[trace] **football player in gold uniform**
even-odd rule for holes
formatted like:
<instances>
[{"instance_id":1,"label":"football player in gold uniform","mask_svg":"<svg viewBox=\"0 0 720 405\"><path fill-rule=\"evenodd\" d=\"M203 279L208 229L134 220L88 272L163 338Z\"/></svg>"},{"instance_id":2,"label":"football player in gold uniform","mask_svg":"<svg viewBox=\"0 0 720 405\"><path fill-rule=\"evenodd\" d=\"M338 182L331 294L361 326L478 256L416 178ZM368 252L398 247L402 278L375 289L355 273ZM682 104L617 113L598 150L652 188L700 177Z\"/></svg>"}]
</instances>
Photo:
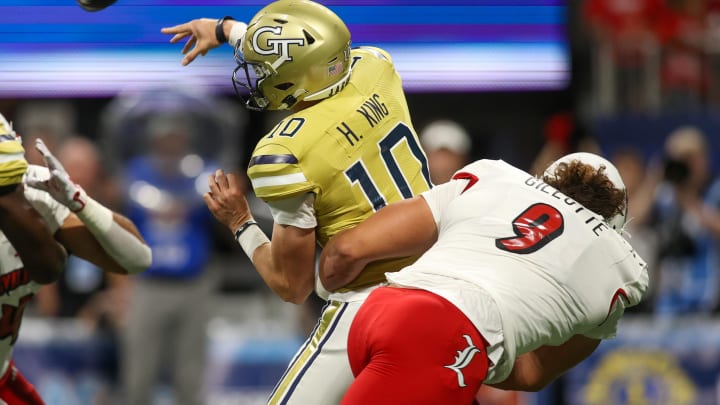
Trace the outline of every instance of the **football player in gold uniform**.
<instances>
[{"instance_id":1,"label":"football player in gold uniform","mask_svg":"<svg viewBox=\"0 0 720 405\"><path fill-rule=\"evenodd\" d=\"M368 266L361 276L343 289L328 296L316 279L315 265L316 245L322 247L333 235L356 225L387 204L416 195L431 188L426 157L412 126L400 78L389 55L382 49L371 47L351 48L349 31L341 19L326 7L308 0L283 0L269 4L246 24L227 17L220 20L198 19L162 31L174 35L171 42L189 38L183 51L185 65L226 41L235 46L237 66L233 76L234 86L247 107L254 110L289 110L293 111L259 141L252 155L247 173L256 194L270 205L275 223L271 241L257 227L234 174L219 171L209 179L211 190L205 197L208 206L215 216L231 230L269 287L287 302L303 303L315 287L328 301L316 329L296 355L269 399L270 404L337 404L353 379L345 352L348 329L357 310L370 291L385 281L384 272L398 270L414 261L413 257L375 262Z\"/></svg>"}]
</instances>

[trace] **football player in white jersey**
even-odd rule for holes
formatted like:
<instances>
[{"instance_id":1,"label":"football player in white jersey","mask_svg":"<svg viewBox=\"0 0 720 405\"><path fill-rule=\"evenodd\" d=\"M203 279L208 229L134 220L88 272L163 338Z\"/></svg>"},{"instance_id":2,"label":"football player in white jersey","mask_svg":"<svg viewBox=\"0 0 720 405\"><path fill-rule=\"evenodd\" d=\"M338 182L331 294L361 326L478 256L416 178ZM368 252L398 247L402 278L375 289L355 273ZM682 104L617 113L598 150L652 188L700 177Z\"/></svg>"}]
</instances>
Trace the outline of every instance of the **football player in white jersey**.
<instances>
[{"instance_id":1,"label":"football player in white jersey","mask_svg":"<svg viewBox=\"0 0 720 405\"><path fill-rule=\"evenodd\" d=\"M270 205L275 223L271 242L255 224L234 175L221 172L210 178L210 191L204 199L215 216L230 229L268 286L285 301L303 303L316 286L315 260L317 245L322 246L336 233L354 226L389 203L414 196L430 188L428 163L412 125L400 77L389 53L376 47L351 48L350 33L344 22L328 8L309 0L283 0L272 2L262 9L246 24L226 18L218 20L202 19L164 29L163 33L174 34L171 43L186 38L184 64L227 41L235 46L237 66L233 80L248 109L291 110L291 114L277 124L254 148L247 173L256 195ZM337 405L353 378L346 355L347 333L355 313L370 290L385 281L384 273L398 270L414 261L416 257L403 257L374 263L353 281L331 296L312 335L300 349L270 396L268 404L297 405Z\"/></svg>"},{"instance_id":2,"label":"football player in white jersey","mask_svg":"<svg viewBox=\"0 0 720 405\"><path fill-rule=\"evenodd\" d=\"M648 286L647 266L621 235L627 210L626 189L614 165L595 154L577 153L558 159L540 179L501 161L479 160L458 171L452 180L414 198L390 205L358 226L331 239L321 257L321 278L327 290L334 290L355 278L370 261L425 252L415 263L398 272L385 274L390 285L373 290L355 317L349 334L348 353L355 378L341 404L470 404L482 383L510 390L538 390L591 354L602 339L613 337L624 308L638 304Z\"/></svg>"},{"instance_id":3,"label":"football player in white jersey","mask_svg":"<svg viewBox=\"0 0 720 405\"><path fill-rule=\"evenodd\" d=\"M48 168L27 164L21 142L9 123L0 114L0 281L2 312L0 319L0 404L36 405L44 403L33 386L19 372L12 362L12 348L17 339L25 305L42 285L56 281L64 267L67 252L83 258L108 271L123 274L139 273L150 265L151 253L132 222L103 206L91 198L78 186L73 183L61 165L39 139L36 145Z\"/></svg>"}]
</instances>

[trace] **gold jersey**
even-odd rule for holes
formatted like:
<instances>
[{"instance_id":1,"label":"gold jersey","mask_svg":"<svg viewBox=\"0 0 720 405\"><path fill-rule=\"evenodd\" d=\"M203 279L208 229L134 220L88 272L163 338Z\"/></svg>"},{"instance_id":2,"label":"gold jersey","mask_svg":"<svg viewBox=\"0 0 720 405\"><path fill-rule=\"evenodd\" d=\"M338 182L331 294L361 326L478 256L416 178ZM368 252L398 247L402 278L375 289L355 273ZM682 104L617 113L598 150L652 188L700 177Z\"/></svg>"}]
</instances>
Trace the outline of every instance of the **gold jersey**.
<instances>
[{"instance_id":1,"label":"gold jersey","mask_svg":"<svg viewBox=\"0 0 720 405\"><path fill-rule=\"evenodd\" d=\"M6 186L20 183L28 168L28 164L24 156L25 151L23 147L20 139L13 130L11 124L6 121L4 117L0 114L0 186Z\"/></svg>"},{"instance_id":2,"label":"gold jersey","mask_svg":"<svg viewBox=\"0 0 720 405\"><path fill-rule=\"evenodd\" d=\"M351 50L352 74L348 85L337 94L317 104L287 117L274 127L256 146L247 171L257 196L267 201L283 199L311 192L315 194L314 207L318 224L316 232L318 242L321 247L334 235L343 230L354 226L387 204L417 195L431 187L426 156L413 129L400 78L396 71L388 54L379 48L363 47ZM416 260L416 257L374 262L367 266L361 275L343 290L352 290L384 282L384 273L398 270Z\"/></svg>"}]
</instances>

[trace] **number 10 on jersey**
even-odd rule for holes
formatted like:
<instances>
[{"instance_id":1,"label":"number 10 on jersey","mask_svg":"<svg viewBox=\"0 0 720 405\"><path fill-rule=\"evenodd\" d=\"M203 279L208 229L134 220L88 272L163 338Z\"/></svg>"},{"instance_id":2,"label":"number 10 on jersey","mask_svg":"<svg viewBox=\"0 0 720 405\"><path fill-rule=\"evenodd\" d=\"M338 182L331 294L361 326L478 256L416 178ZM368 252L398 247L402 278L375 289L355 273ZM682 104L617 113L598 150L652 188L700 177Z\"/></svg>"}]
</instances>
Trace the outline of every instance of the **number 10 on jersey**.
<instances>
[{"instance_id":1,"label":"number 10 on jersey","mask_svg":"<svg viewBox=\"0 0 720 405\"><path fill-rule=\"evenodd\" d=\"M404 123L400 123L378 142L378 148L386 169L403 198L409 198L414 195L394 156L392 151L402 140L406 140L409 149L414 158L421 164L421 172L428 186L431 187L427 159L411 130ZM352 184L357 183L376 212L387 204L385 197L380 192L362 160L359 160L344 172L346 176Z\"/></svg>"}]
</instances>

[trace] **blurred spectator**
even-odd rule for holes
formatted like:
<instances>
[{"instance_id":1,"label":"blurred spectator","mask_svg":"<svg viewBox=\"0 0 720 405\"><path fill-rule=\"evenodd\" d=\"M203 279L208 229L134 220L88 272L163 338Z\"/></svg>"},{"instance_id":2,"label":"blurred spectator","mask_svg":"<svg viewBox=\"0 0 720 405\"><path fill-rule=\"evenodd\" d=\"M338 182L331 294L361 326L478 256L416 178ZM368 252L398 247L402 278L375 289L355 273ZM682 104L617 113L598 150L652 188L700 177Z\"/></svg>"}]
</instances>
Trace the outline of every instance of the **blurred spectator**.
<instances>
[{"instance_id":1,"label":"blurred spectator","mask_svg":"<svg viewBox=\"0 0 720 405\"><path fill-rule=\"evenodd\" d=\"M720 0L586 0L583 11L589 34L593 39L593 60L591 73L594 85L595 112L632 111L654 112L661 108L669 112L682 112L693 111L720 102L720 82L717 78L720 67L720 48L717 44L720 33Z\"/></svg>"},{"instance_id":2,"label":"blurred spectator","mask_svg":"<svg viewBox=\"0 0 720 405\"><path fill-rule=\"evenodd\" d=\"M708 65L705 77L707 81L708 100L708 104L712 106L716 106L720 104L720 79L718 74L720 71L720 1L716 0L711 0L708 9L706 20L705 46L707 53L706 57Z\"/></svg>"},{"instance_id":3,"label":"blurred spectator","mask_svg":"<svg viewBox=\"0 0 720 405\"><path fill-rule=\"evenodd\" d=\"M122 323L125 315L122 311L126 306L124 299L124 288L128 278L104 272L94 265L75 256L69 256L66 268L57 283L49 284L42 287L36 296L38 314L45 316L76 317L86 322L91 327L98 327L113 334ZM118 187L103 170L99 149L91 140L81 137L72 137L65 140L57 149L56 155L72 179L103 205L116 209L118 205Z\"/></svg>"},{"instance_id":4,"label":"blurred spectator","mask_svg":"<svg viewBox=\"0 0 720 405\"><path fill-rule=\"evenodd\" d=\"M708 188L711 179L707 140L704 134L695 127L681 127L672 132L666 140L661 183L657 188L649 218L649 224L656 233L658 240L658 271L655 310L657 314L670 316L692 313L708 313L717 305L720 264L717 260L720 229L718 218L720 214L720 193L715 193L716 188Z\"/></svg>"},{"instance_id":5,"label":"blurred spectator","mask_svg":"<svg viewBox=\"0 0 720 405\"><path fill-rule=\"evenodd\" d=\"M587 0L585 4L585 16L590 24L590 29L601 39L610 41L619 47L620 52L628 47L632 48L636 47L650 36L652 36L654 28L662 17L667 8L664 0Z\"/></svg>"},{"instance_id":6,"label":"blurred spectator","mask_svg":"<svg viewBox=\"0 0 720 405\"><path fill-rule=\"evenodd\" d=\"M438 120L430 123L420 132L420 140L427 155L431 180L433 184L440 184L449 181L453 174L469 162L472 145L472 140L464 128L456 122L449 120Z\"/></svg>"},{"instance_id":7,"label":"blurred spectator","mask_svg":"<svg viewBox=\"0 0 720 405\"><path fill-rule=\"evenodd\" d=\"M215 222L202 199L202 195L207 189L207 178L218 166L191 152L194 124L187 114L178 113L159 113L148 118L144 133L148 138L146 153L127 161L124 174L129 198L127 212L153 250L153 264L132 286L128 322L124 339L122 362L126 394L125 403L136 405L151 404L158 383L164 374L171 373L175 404L199 405L203 403L203 386L207 346L206 328L210 313L209 306L217 281L216 273L207 270L213 247L212 227Z\"/></svg>"},{"instance_id":8,"label":"blurred spectator","mask_svg":"<svg viewBox=\"0 0 720 405\"><path fill-rule=\"evenodd\" d=\"M51 100L33 101L23 102L18 108L16 115L16 129L22 138L26 153L26 157L29 163L39 165L43 164L42 156L35 150L35 139L41 138L50 150L57 150L58 145L73 134L75 127L75 112L74 107L69 101Z\"/></svg>"},{"instance_id":9,"label":"blurred spectator","mask_svg":"<svg viewBox=\"0 0 720 405\"><path fill-rule=\"evenodd\" d=\"M616 150L612 153L610 161L616 166L625 184L628 198L628 220L624 229L626 238L641 257L647 258L648 270L650 274L650 282L648 290L642 302L631 310L631 312L651 312L655 293L655 272L657 268L655 261L657 254L657 238L654 231L648 225L646 220L650 206L652 205L653 193L660 179L655 176L653 171L646 170L646 162L641 152L631 147L624 147Z\"/></svg>"},{"instance_id":10,"label":"blurred spectator","mask_svg":"<svg viewBox=\"0 0 720 405\"><path fill-rule=\"evenodd\" d=\"M656 52L658 39L655 31L657 26L662 22L668 9L664 0L588 0L585 4L584 14L595 42L597 59L595 65L599 82L596 86L596 92L612 92L607 97L613 98L617 107L636 110L643 107L645 95L643 85L647 84L647 75L655 72L648 72L648 68L652 69L650 61Z\"/></svg>"},{"instance_id":11,"label":"blurred spectator","mask_svg":"<svg viewBox=\"0 0 720 405\"><path fill-rule=\"evenodd\" d=\"M661 72L664 106L667 111L677 111L696 110L700 108L707 92L708 78L708 71L706 61L709 14L713 0L668 0L669 7L662 24L658 25L658 36L662 41L662 53Z\"/></svg>"},{"instance_id":12,"label":"blurred spectator","mask_svg":"<svg viewBox=\"0 0 720 405\"><path fill-rule=\"evenodd\" d=\"M580 121L574 112L569 110L564 110L553 114L547 120L543 129L544 143L542 147L534 161L531 165L530 173L536 175L541 175L548 166L554 161L566 154L578 151L589 152L601 154L598 146L594 138Z\"/></svg>"}]
</instances>

